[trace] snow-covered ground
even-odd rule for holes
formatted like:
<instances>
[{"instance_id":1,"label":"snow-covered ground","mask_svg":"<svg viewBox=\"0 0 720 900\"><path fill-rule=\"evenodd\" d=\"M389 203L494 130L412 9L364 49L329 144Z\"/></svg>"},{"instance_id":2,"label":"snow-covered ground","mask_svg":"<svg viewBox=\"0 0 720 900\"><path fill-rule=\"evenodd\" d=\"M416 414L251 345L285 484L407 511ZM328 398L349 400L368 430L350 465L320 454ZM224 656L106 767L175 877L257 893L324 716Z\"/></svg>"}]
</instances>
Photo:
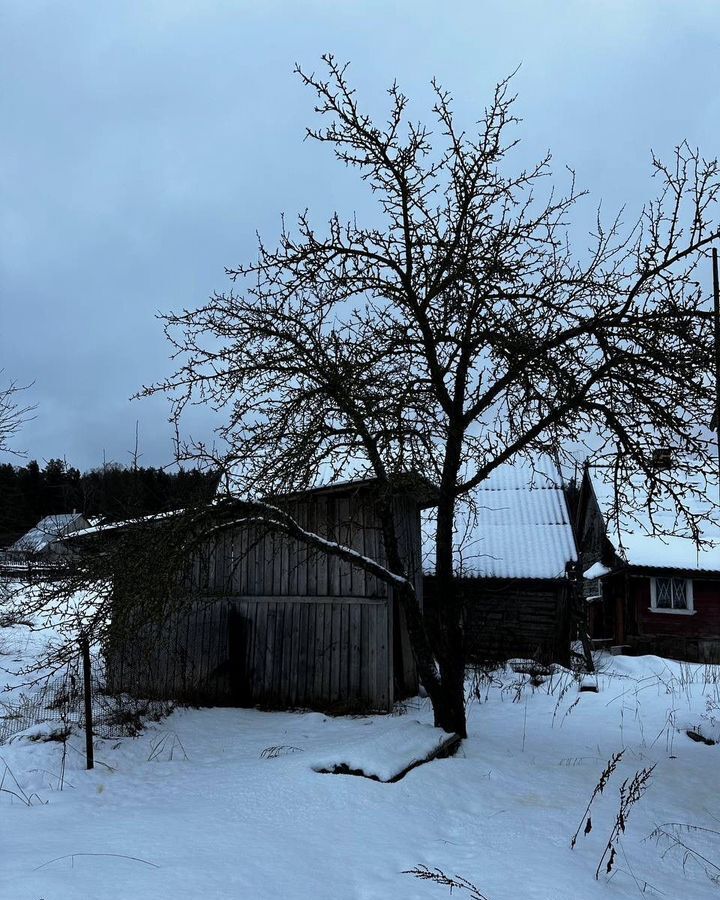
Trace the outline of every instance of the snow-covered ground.
<instances>
[{"instance_id":1,"label":"snow-covered ground","mask_svg":"<svg viewBox=\"0 0 720 900\"><path fill-rule=\"evenodd\" d=\"M720 746L694 742L684 732L689 728L718 738L720 669L680 664L655 658L603 657L598 693L580 692L570 673L560 671L538 687L508 669L483 683L469 707L469 735L458 755L415 768L400 782L388 784L352 776L321 774L313 769L344 759L390 769L426 734L434 735L426 701L409 702L401 715L339 718L308 712L276 713L237 709L179 709L135 738L96 741L97 766L91 773L84 769L84 735L74 733L67 747L62 791L63 743L17 737L0 748L0 773L6 772L0 799L0 898L11 900L226 900L430 900L449 896L447 888L402 873L421 865L468 878L490 900L569 900L657 896L690 900L720 896L720 889L682 849L648 837L657 826L672 821L712 829L678 834L688 845L720 867ZM593 877L618 810L620 784L638 770L656 764L648 788L630 812L613 876ZM40 649L43 637L24 626L0 630L0 682L13 685L0 699L17 700L21 679L9 674ZM592 829L571 851L569 843L609 757L624 748L624 756L604 791L591 805ZM7 790L32 798L28 806Z\"/></svg>"}]
</instances>

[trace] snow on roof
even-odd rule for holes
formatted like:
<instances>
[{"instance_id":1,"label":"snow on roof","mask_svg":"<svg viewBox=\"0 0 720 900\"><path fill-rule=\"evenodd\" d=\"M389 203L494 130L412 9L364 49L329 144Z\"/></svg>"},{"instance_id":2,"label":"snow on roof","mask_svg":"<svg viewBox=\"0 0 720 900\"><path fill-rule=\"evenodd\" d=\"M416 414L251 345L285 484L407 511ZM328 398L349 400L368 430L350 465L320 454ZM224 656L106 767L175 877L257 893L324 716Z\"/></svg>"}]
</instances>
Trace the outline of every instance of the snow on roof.
<instances>
[{"instance_id":1,"label":"snow on roof","mask_svg":"<svg viewBox=\"0 0 720 900\"><path fill-rule=\"evenodd\" d=\"M684 569L695 571L720 571L720 531L716 531L716 542L713 547L700 549L691 538L678 536L652 536L622 533L622 546L619 550L620 554L630 565L643 567ZM615 540L611 537L614 545Z\"/></svg>"},{"instance_id":2,"label":"snow on roof","mask_svg":"<svg viewBox=\"0 0 720 900\"><path fill-rule=\"evenodd\" d=\"M592 580L599 578L610 573L612 570L611 568L598 561L593 564L590 568L583 572L583 576L585 579Z\"/></svg>"},{"instance_id":3,"label":"snow on roof","mask_svg":"<svg viewBox=\"0 0 720 900\"><path fill-rule=\"evenodd\" d=\"M140 516L136 518L111 522L107 522L102 518L93 520L96 524L91 524L87 527L76 530L71 534L67 533L66 537L72 537L73 540L95 534L127 528L129 526L134 526L162 520L177 516L187 511L184 509L176 509L168 511Z\"/></svg>"},{"instance_id":4,"label":"snow on roof","mask_svg":"<svg viewBox=\"0 0 720 900\"><path fill-rule=\"evenodd\" d=\"M69 514L58 514L45 517L32 529L25 534L8 549L12 551L36 553L43 551L51 544L60 538L80 529L86 521L82 514L73 513Z\"/></svg>"},{"instance_id":5,"label":"snow on roof","mask_svg":"<svg viewBox=\"0 0 720 900\"><path fill-rule=\"evenodd\" d=\"M720 521L716 514L711 521L705 523L701 530L700 545L688 534L647 534L640 530L640 526L634 524L620 530L616 528L608 529L608 536L618 553L629 565L643 567L684 569L695 571L720 571ZM663 513L655 517L655 522L671 531L675 524L675 516L670 513Z\"/></svg>"},{"instance_id":6,"label":"snow on roof","mask_svg":"<svg viewBox=\"0 0 720 900\"><path fill-rule=\"evenodd\" d=\"M646 510L634 511L632 515L620 513L620 522L615 521L612 513L612 491L597 478L593 478L593 487L607 525L607 535L619 555L628 565L649 568L682 569L693 571L720 571L720 509L709 499L689 502L693 512L705 516L700 532L700 543L695 541L689 531L687 524L680 519L670 503L661 504L659 510L653 514L652 521Z\"/></svg>"},{"instance_id":7,"label":"snow on roof","mask_svg":"<svg viewBox=\"0 0 720 900\"><path fill-rule=\"evenodd\" d=\"M473 494L471 502L473 508L459 514L455 551L455 563L457 574L502 578L564 578L567 563L577 558L574 537L560 478L556 472L533 473L528 467L508 464L498 468ZM434 529L426 528L424 557L431 563L425 569L434 570Z\"/></svg>"}]
</instances>

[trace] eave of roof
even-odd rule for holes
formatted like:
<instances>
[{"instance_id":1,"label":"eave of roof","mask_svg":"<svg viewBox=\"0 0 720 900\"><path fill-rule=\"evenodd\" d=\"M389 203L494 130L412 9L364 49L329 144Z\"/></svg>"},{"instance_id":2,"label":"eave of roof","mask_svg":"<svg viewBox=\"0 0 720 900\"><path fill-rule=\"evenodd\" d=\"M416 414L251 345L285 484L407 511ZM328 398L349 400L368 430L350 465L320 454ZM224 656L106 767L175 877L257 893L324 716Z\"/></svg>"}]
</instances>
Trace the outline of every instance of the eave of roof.
<instances>
[{"instance_id":1,"label":"eave of roof","mask_svg":"<svg viewBox=\"0 0 720 900\"><path fill-rule=\"evenodd\" d=\"M305 489L267 496L262 499L266 502L276 502L284 500L300 499L304 497L333 494L351 494L361 491L368 491L383 484L378 478L371 477L362 479L352 479L341 481L337 481ZM428 508L437 504L438 494L437 486L423 476L412 472L390 476L389 481L392 492L399 495L404 493L417 498L421 508Z\"/></svg>"},{"instance_id":2,"label":"eave of roof","mask_svg":"<svg viewBox=\"0 0 720 900\"><path fill-rule=\"evenodd\" d=\"M455 575L455 579L461 581L490 583L495 582L505 584L505 583L522 584L538 584L558 586L563 585L567 585L568 581L567 576L504 576L468 573L466 574L460 573ZM425 573L425 577L434 577L432 573Z\"/></svg>"},{"instance_id":3,"label":"eave of roof","mask_svg":"<svg viewBox=\"0 0 720 900\"><path fill-rule=\"evenodd\" d=\"M720 579L720 568L716 569L696 568L687 568L679 566L637 565L630 564L624 567L623 571L627 571L631 576L652 576L657 573L677 575L695 579L710 578L711 580Z\"/></svg>"}]
</instances>

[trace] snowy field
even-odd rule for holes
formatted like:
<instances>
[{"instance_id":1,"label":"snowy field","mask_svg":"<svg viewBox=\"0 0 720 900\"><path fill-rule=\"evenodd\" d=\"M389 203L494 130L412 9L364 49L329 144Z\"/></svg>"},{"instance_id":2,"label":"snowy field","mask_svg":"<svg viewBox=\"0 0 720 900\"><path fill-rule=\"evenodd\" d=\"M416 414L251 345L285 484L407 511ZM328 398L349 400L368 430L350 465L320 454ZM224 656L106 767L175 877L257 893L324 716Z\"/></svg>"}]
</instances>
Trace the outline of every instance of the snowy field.
<instances>
[{"instance_id":1,"label":"snowy field","mask_svg":"<svg viewBox=\"0 0 720 900\"><path fill-rule=\"evenodd\" d=\"M437 739L427 702L416 699L394 716L332 718L316 713L277 713L237 709L179 709L133 738L96 741L97 769L85 771L83 733L72 734L67 746L62 790L63 744L19 734L0 748L0 897L4 900L225 900L430 900L449 896L448 888L402 873L422 865L470 880L487 900L569 900L652 896L687 899L720 897L720 887L708 877L720 873L720 747L690 740L687 729L718 738L720 668L686 665L654 658L602 657L598 693L580 692L571 674L560 670L539 686L508 669L481 683L469 705L469 737L456 757L421 765L395 784L314 771L333 762L364 763L383 776ZM22 626L0 629L0 684L9 684L0 701L17 703L21 679L12 674L42 646L43 634ZM611 877L594 875L616 819L623 780L655 764L646 790L629 811ZM610 756L624 749L622 760L591 808L592 830L584 836L584 811ZM710 831L664 828L706 859L706 863L666 837L649 837L663 823L687 823ZM575 850L569 846L577 826L582 825ZM458 888L452 897L471 897Z\"/></svg>"}]
</instances>

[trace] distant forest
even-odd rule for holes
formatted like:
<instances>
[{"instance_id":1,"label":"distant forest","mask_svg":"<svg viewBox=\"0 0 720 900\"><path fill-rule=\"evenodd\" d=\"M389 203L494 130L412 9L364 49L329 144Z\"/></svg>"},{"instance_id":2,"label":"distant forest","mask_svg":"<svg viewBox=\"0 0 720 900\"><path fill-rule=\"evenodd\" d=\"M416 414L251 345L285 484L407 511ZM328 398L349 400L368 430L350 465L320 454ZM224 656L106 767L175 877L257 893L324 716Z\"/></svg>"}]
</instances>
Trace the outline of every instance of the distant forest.
<instances>
[{"instance_id":1,"label":"distant forest","mask_svg":"<svg viewBox=\"0 0 720 900\"><path fill-rule=\"evenodd\" d=\"M59 459L50 459L42 469L35 460L22 467L5 464L0 464L0 547L9 544L27 531L45 516L76 511L90 517L101 517L113 521L131 516L151 514L209 500L214 494L218 479L216 474L193 469L170 472L150 467L127 467L114 463L83 473Z\"/></svg>"}]
</instances>

